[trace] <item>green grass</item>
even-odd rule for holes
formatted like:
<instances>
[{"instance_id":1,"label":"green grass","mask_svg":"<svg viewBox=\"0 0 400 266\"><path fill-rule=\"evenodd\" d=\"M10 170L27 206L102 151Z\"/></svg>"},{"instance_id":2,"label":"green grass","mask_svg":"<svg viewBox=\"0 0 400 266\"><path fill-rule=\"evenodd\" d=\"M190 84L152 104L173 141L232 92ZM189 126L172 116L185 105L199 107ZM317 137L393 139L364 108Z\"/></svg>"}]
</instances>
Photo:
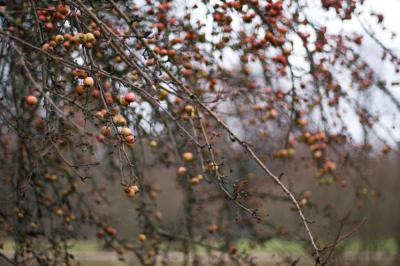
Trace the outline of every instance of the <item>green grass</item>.
<instances>
[{"instance_id":1,"label":"green grass","mask_svg":"<svg viewBox=\"0 0 400 266\"><path fill-rule=\"evenodd\" d=\"M364 242L360 239L349 240L343 247L345 252L354 252L356 253L365 251L378 252L385 252L397 254L399 252L400 252L399 248L395 240L390 238L388 239L382 239L373 241L369 241L367 244L365 240Z\"/></svg>"},{"instance_id":2,"label":"green grass","mask_svg":"<svg viewBox=\"0 0 400 266\"><path fill-rule=\"evenodd\" d=\"M272 239L260 244L255 244L247 240L241 240L237 242L237 247L239 252L250 252L273 253L280 256L301 257L301 261L300 265L312 265L312 259L303 246L296 242L289 241L278 239ZM348 241L338 247L337 254L340 259L342 254L370 252L374 254L376 252L386 252L392 254L396 254L400 252L400 248L394 239L385 239L373 241L365 241L356 238ZM68 243L72 246L71 252L75 254L79 255L79 252L92 252L95 254L100 251L104 251L104 247L100 243L93 239L89 240L73 242ZM115 256L110 256L111 259L101 260L94 255L93 259L81 260L76 265L89 266L127 266L130 265L126 262L117 261ZM3 251L13 251L14 247L14 243L10 240L5 240ZM360 265L361 261L356 258L345 262L349 265ZM260 265L265 266L275 265L268 262L259 261ZM201 254L206 254L204 248L200 247L196 247ZM174 246L170 251L178 251L182 246ZM383 261L377 261L378 265L390 265ZM387 255L384 260L390 260L393 258ZM171 265L175 265L173 261Z\"/></svg>"},{"instance_id":3,"label":"green grass","mask_svg":"<svg viewBox=\"0 0 400 266\"><path fill-rule=\"evenodd\" d=\"M272 239L262 243L264 244L259 244L255 245L246 240L242 240L238 242L238 250L241 251L248 251L246 252L252 251L269 252L273 253L294 254L304 254L305 252L304 248L299 244L295 242L287 241L279 239Z\"/></svg>"},{"instance_id":4,"label":"green grass","mask_svg":"<svg viewBox=\"0 0 400 266\"><path fill-rule=\"evenodd\" d=\"M73 252L82 252L82 251L86 252L95 251L99 251L104 250L101 245L101 244L94 240L83 240L79 241L72 241L68 242L68 245L72 247L71 250ZM4 243L2 251L13 251L15 246L13 241L11 240L7 240Z\"/></svg>"},{"instance_id":5,"label":"green grass","mask_svg":"<svg viewBox=\"0 0 400 266\"><path fill-rule=\"evenodd\" d=\"M74 252L91 252L104 250L101 244L94 240L83 240L85 241L80 241L72 242L68 243L72 246L71 251Z\"/></svg>"},{"instance_id":6,"label":"green grass","mask_svg":"<svg viewBox=\"0 0 400 266\"><path fill-rule=\"evenodd\" d=\"M254 251L278 253L289 253L300 254L305 253L305 250L301 244L295 242L278 239L272 239L260 244L254 244L247 240L238 240L237 247L239 251ZM394 239L389 238L387 239L382 239L374 241L369 241L367 244L360 239L356 239L350 240L344 243L343 250L346 252L378 251L393 253L400 252L400 249ZM95 240L83 240L81 241L70 241L69 244L72 248L72 252L92 252L104 250L103 246ZM14 251L14 242L10 240L5 240L3 248L4 251Z\"/></svg>"}]
</instances>

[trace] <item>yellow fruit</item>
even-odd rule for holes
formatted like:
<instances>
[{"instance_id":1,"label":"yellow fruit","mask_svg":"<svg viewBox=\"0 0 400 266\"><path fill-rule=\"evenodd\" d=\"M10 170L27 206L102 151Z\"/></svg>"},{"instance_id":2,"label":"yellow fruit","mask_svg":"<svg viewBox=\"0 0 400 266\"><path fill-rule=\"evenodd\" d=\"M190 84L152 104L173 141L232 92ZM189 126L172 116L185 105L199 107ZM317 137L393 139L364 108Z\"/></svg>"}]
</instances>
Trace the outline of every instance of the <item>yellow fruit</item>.
<instances>
[{"instance_id":1,"label":"yellow fruit","mask_svg":"<svg viewBox=\"0 0 400 266\"><path fill-rule=\"evenodd\" d=\"M93 87L94 83L94 79L91 77L86 77L84 80L84 85L89 87Z\"/></svg>"},{"instance_id":2,"label":"yellow fruit","mask_svg":"<svg viewBox=\"0 0 400 266\"><path fill-rule=\"evenodd\" d=\"M132 197L136 195L137 192L139 192L139 189L137 185L132 185L134 186L130 186L124 190L126 194L128 197Z\"/></svg>"},{"instance_id":3,"label":"yellow fruit","mask_svg":"<svg viewBox=\"0 0 400 266\"><path fill-rule=\"evenodd\" d=\"M218 167L214 162L210 162L208 166L210 172L214 173L217 172L218 168Z\"/></svg>"},{"instance_id":4,"label":"yellow fruit","mask_svg":"<svg viewBox=\"0 0 400 266\"><path fill-rule=\"evenodd\" d=\"M159 96L160 100L164 100L168 97L168 93L169 94L167 90L163 89L161 89L160 92Z\"/></svg>"},{"instance_id":5,"label":"yellow fruit","mask_svg":"<svg viewBox=\"0 0 400 266\"><path fill-rule=\"evenodd\" d=\"M126 125L127 121L126 120L122 115L119 114L113 117L115 118L113 118L114 122L119 126L123 126Z\"/></svg>"},{"instance_id":6,"label":"yellow fruit","mask_svg":"<svg viewBox=\"0 0 400 266\"><path fill-rule=\"evenodd\" d=\"M191 105L186 105L185 108L185 112L190 116L194 116L194 107Z\"/></svg>"},{"instance_id":7,"label":"yellow fruit","mask_svg":"<svg viewBox=\"0 0 400 266\"><path fill-rule=\"evenodd\" d=\"M177 169L177 173L180 175L184 175L187 171L187 169L185 167L181 166Z\"/></svg>"},{"instance_id":8,"label":"yellow fruit","mask_svg":"<svg viewBox=\"0 0 400 266\"><path fill-rule=\"evenodd\" d=\"M93 42L96 40L94 34L91 33L87 33L85 37L86 37L86 42L92 43Z\"/></svg>"},{"instance_id":9,"label":"yellow fruit","mask_svg":"<svg viewBox=\"0 0 400 266\"><path fill-rule=\"evenodd\" d=\"M198 185L200 183L200 179L196 176L197 177L192 177L191 182L192 185Z\"/></svg>"},{"instance_id":10,"label":"yellow fruit","mask_svg":"<svg viewBox=\"0 0 400 266\"><path fill-rule=\"evenodd\" d=\"M190 152L185 152L182 157L184 159L182 160L188 161L192 161L193 159L193 154Z\"/></svg>"},{"instance_id":11,"label":"yellow fruit","mask_svg":"<svg viewBox=\"0 0 400 266\"><path fill-rule=\"evenodd\" d=\"M138 240L142 242L144 242L146 239L147 238L145 234L142 233L138 235Z\"/></svg>"},{"instance_id":12,"label":"yellow fruit","mask_svg":"<svg viewBox=\"0 0 400 266\"><path fill-rule=\"evenodd\" d=\"M82 33L77 33L75 36L75 40L79 43L83 43L86 42L86 35Z\"/></svg>"},{"instance_id":13,"label":"yellow fruit","mask_svg":"<svg viewBox=\"0 0 400 266\"><path fill-rule=\"evenodd\" d=\"M155 140L151 140L153 141L150 141L150 147L154 149L157 148L158 144Z\"/></svg>"},{"instance_id":14,"label":"yellow fruit","mask_svg":"<svg viewBox=\"0 0 400 266\"><path fill-rule=\"evenodd\" d=\"M121 130L121 136L122 134L125 138L126 137L130 135L132 135L132 131L131 129L127 127L123 127Z\"/></svg>"},{"instance_id":15,"label":"yellow fruit","mask_svg":"<svg viewBox=\"0 0 400 266\"><path fill-rule=\"evenodd\" d=\"M57 35L55 38L56 43L58 43L59 44L64 42L64 36L62 35Z\"/></svg>"}]
</instances>

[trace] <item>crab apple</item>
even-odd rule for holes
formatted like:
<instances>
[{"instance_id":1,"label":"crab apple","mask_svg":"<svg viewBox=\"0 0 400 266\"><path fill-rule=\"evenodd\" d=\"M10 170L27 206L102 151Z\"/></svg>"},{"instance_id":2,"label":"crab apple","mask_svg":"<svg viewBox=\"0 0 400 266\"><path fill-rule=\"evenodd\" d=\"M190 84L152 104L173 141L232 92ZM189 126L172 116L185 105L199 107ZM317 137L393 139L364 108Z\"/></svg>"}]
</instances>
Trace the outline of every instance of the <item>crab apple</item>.
<instances>
[{"instance_id":1,"label":"crab apple","mask_svg":"<svg viewBox=\"0 0 400 266\"><path fill-rule=\"evenodd\" d=\"M130 186L124 189L124 191L128 197L134 197L139 190L138 186L134 185L133 185L131 186Z\"/></svg>"},{"instance_id":2,"label":"crab apple","mask_svg":"<svg viewBox=\"0 0 400 266\"><path fill-rule=\"evenodd\" d=\"M181 104L183 100L181 98L177 97L176 97L174 101L175 104L177 105Z\"/></svg>"},{"instance_id":3,"label":"crab apple","mask_svg":"<svg viewBox=\"0 0 400 266\"><path fill-rule=\"evenodd\" d=\"M58 180L58 176L54 174L45 174L44 177L46 181L55 182Z\"/></svg>"},{"instance_id":4,"label":"crab apple","mask_svg":"<svg viewBox=\"0 0 400 266\"><path fill-rule=\"evenodd\" d=\"M300 126L306 126L307 124L307 120L304 118L299 117L299 118L296 119L296 124Z\"/></svg>"},{"instance_id":5,"label":"crab apple","mask_svg":"<svg viewBox=\"0 0 400 266\"><path fill-rule=\"evenodd\" d=\"M190 152L184 152L182 156L183 160L188 161L192 161L193 159L193 154Z\"/></svg>"},{"instance_id":6,"label":"crab apple","mask_svg":"<svg viewBox=\"0 0 400 266\"><path fill-rule=\"evenodd\" d=\"M194 177L192 177L191 180L191 184L194 185L198 185L200 183L200 179L196 176Z\"/></svg>"},{"instance_id":7,"label":"crab apple","mask_svg":"<svg viewBox=\"0 0 400 266\"><path fill-rule=\"evenodd\" d=\"M151 141L150 142L150 146L152 149L156 149L158 145L157 141L153 140Z\"/></svg>"},{"instance_id":8,"label":"crab apple","mask_svg":"<svg viewBox=\"0 0 400 266\"><path fill-rule=\"evenodd\" d=\"M96 115L96 118L100 119L104 119L105 115L106 117L107 111L104 109L101 110L96 112L95 117Z\"/></svg>"},{"instance_id":9,"label":"crab apple","mask_svg":"<svg viewBox=\"0 0 400 266\"><path fill-rule=\"evenodd\" d=\"M34 124L37 129L41 129L44 128L45 124L45 121L40 117L39 117L35 119Z\"/></svg>"},{"instance_id":10,"label":"crab apple","mask_svg":"<svg viewBox=\"0 0 400 266\"><path fill-rule=\"evenodd\" d=\"M93 33L87 33L86 36L86 42L87 42L91 43L95 41L96 39Z\"/></svg>"},{"instance_id":11,"label":"crab apple","mask_svg":"<svg viewBox=\"0 0 400 266\"><path fill-rule=\"evenodd\" d=\"M100 239L104 237L105 235L105 234L104 230L100 229L96 234L96 237Z\"/></svg>"},{"instance_id":12,"label":"crab apple","mask_svg":"<svg viewBox=\"0 0 400 266\"><path fill-rule=\"evenodd\" d=\"M94 84L94 79L91 77L86 77L84 80L84 85L90 87L92 87Z\"/></svg>"},{"instance_id":13,"label":"crab apple","mask_svg":"<svg viewBox=\"0 0 400 266\"><path fill-rule=\"evenodd\" d=\"M54 28L54 24L51 22L46 22L45 24L45 28L48 30L52 30Z\"/></svg>"},{"instance_id":14,"label":"crab apple","mask_svg":"<svg viewBox=\"0 0 400 266\"><path fill-rule=\"evenodd\" d=\"M63 210L61 208L57 208L55 211L56 215L58 216L62 216L63 214Z\"/></svg>"},{"instance_id":15,"label":"crab apple","mask_svg":"<svg viewBox=\"0 0 400 266\"><path fill-rule=\"evenodd\" d=\"M57 10L60 14L64 15L64 16L69 14L70 10L69 6L67 5L59 5L57 6Z\"/></svg>"},{"instance_id":16,"label":"crab apple","mask_svg":"<svg viewBox=\"0 0 400 266\"><path fill-rule=\"evenodd\" d=\"M130 136L128 135L132 135L132 131L131 129L127 127L123 127L121 130L121 135L125 137Z\"/></svg>"},{"instance_id":17,"label":"crab apple","mask_svg":"<svg viewBox=\"0 0 400 266\"><path fill-rule=\"evenodd\" d=\"M71 43L69 41L65 41L63 44L63 47L68 50L69 49L71 48Z\"/></svg>"},{"instance_id":18,"label":"crab apple","mask_svg":"<svg viewBox=\"0 0 400 266\"><path fill-rule=\"evenodd\" d=\"M142 242L144 242L147 238L145 234L142 233L138 235L138 240Z\"/></svg>"},{"instance_id":19,"label":"crab apple","mask_svg":"<svg viewBox=\"0 0 400 266\"><path fill-rule=\"evenodd\" d=\"M232 254L236 254L237 253L237 249L236 246L231 246L230 249L230 253Z\"/></svg>"},{"instance_id":20,"label":"crab apple","mask_svg":"<svg viewBox=\"0 0 400 266\"><path fill-rule=\"evenodd\" d=\"M210 162L208 166L208 170L213 173L216 173L218 170L218 164L217 166L214 162Z\"/></svg>"},{"instance_id":21,"label":"crab apple","mask_svg":"<svg viewBox=\"0 0 400 266\"><path fill-rule=\"evenodd\" d=\"M105 92L104 95L105 99L108 104L112 104L113 102L113 97L111 93L109 92Z\"/></svg>"},{"instance_id":22,"label":"crab apple","mask_svg":"<svg viewBox=\"0 0 400 266\"><path fill-rule=\"evenodd\" d=\"M124 98L125 101L129 103L134 102L136 99L136 97L134 93L130 92L126 94Z\"/></svg>"},{"instance_id":23,"label":"crab apple","mask_svg":"<svg viewBox=\"0 0 400 266\"><path fill-rule=\"evenodd\" d=\"M96 37L94 38L99 38L101 34L100 31L96 30L93 32L93 35Z\"/></svg>"},{"instance_id":24,"label":"crab apple","mask_svg":"<svg viewBox=\"0 0 400 266\"><path fill-rule=\"evenodd\" d=\"M119 104L124 107L128 105L128 102L123 98L125 97L119 97Z\"/></svg>"},{"instance_id":25,"label":"crab apple","mask_svg":"<svg viewBox=\"0 0 400 266\"><path fill-rule=\"evenodd\" d=\"M102 130L100 131L103 136L108 136L111 132L111 128L106 126L104 126L100 129Z\"/></svg>"},{"instance_id":26,"label":"crab apple","mask_svg":"<svg viewBox=\"0 0 400 266\"><path fill-rule=\"evenodd\" d=\"M160 100L164 100L167 99L167 98L169 94L169 92L167 90L163 89L161 89L159 94L159 98Z\"/></svg>"},{"instance_id":27,"label":"crab apple","mask_svg":"<svg viewBox=\"0 0 400 266\"><path fill-rule=\"evenodd\" d=\"M193 116L194 114L194 107L191 105L186 105L185 107L185 111L189 116Z\"/></svg>"},{"instance_id":28,"label":"crab apple","mask_svg":"<svg viewBox=\"0 0 400 266\"><path fill-rule=\"evenodd\" d=\"M85 43L86 41L86 35L82 33L77 33L75 36L76 41L79 43Z\"/></svg>"},{"instance_id":29,"label":"crab apple","mask_svg":"<svg viewBox=\"0 0 400 266\"><path fill-rule=\"evenodd\" d=\"M213 234L217 232L218 230L218 225L214 224L210 225L208 228L208 232L211 234Z\"/></svg>"},{"instance_id":30,"label":"crab apple","mask_svg":"<svg viewBox=\"0 0 400 266\"><path fill-rule=\"evenodd\" d=\"M116 125L121 126L122 126L126 125L127 121L126 121L125 117L119 114L115 116L114 117L113 119L116 124Z\"/></svg>"},{"instance_id":31,"label":"crab apple","mask_svg":"<svg viewBox=\"0 0 400 266\"><path fill-rule=\"evenodd\" d=\"M308 200L311 198L312 194L312 192L310 191L305 191L303 195L305 199L306 198Z\"/></svg>"},{"instance_id":32,"label":"crab apple","mask_svg":"<svg viewBox=\"0 0 400 266\"><path fill-rule=\"evenodd\" d=\"M133 81L137 81L139 78L138 74L135 74L131 73L130 75L130 79Z\"/></svg>"},{"instance_id":33,"label":"crab apple","mask_svg":"<svg viewBox=\"0 0 400 266\"><path fill-rule=\"evenodd\" d=\"M64 36L59 34L60 35L56 35L55 38L55 40L57 44L60 44L64 42Z\"/></svg>"},{"instance_id":34,"label":"crab apple","mask_svg":"<svg viewBox=\"0 0 400 266\"><path fill-rule=\"evenodd\" d=\"M168 50L166 49L161 49L159 52L160 55L163 56L167 55L168 54Z\"/></svg>"},{"instance_id":35,"label":"crab apple","mask_svg":"<svg viewBox=\"0 0 400 266\"><path fill-rule=\"evenodd\" d=\"M49 43L51 47L54 47L52 48L56 47L57 43L55 42L57 41L51 40Z\"/></svg>"},{"instance_id":36,"label":"crab apple","mask_svg":"<svg viewBox=\"0 0 400 266\"><path fill-rule=\"evenodd\" d=\"M173 57L177 54L176 50L172 49L168 50L168 55L169 57Z\"/></svg>"},{"instance_id":37,"label":"crab apple","mask_svg":"<svg viewBox=\"0 0 400 266\"><path fill-rule=\"evenodd\" d=\"M289 157L293 157L294 156L296 152L294 148L288 148L287 151L287 153Z\"/></svg>"},{"instance_id":38,"label":"crab apple","mask_svg":"<svg viewBox=\"0 0 400 266\"><path fill-rule=\"evenodd\" d=\"M187 171L187 170L184 166L180 166L177 170L178 175L182 175L181 176L185 174Z\"/></svg>"},{"instance_id":39,"label":"crab apple","mask_svg":"<svg viewBox=\"0 0 400 266\"><path fill-rule=\"evenodd\" d=\"M46 16L42 14L38 16L39 20L42 21L46 21Z\"/></svg>"},{"instance_id":40,"label":"crab apple","mask_svg":"<svg viewBox=\"0 0 400 266\"><path fill-rule=\"evenodd\" d=\"M25 100L27 105L32 106L36 105L38 102L38 101L37 97L33 95L30 95L26 97Z\"/></svg>"},{"instance_id":41,"label":"crab apple","mask_svg":"<svg viewBox=\"0 0 400 266\"><path fill-rule=\"evenodd\" d=\"M85 91L85 90L84 86L80 85L77 85L75 88L76 93L80 95L83 95Z\"/></svg>"},{"instance_id":42,"label":"crab apple","mask_svg":"<svg viewBox=\"0 0 400 266\"><path fill-rule=\"evenodd\" d=\"M112 84L111 81L107 80L106 79L103 83L104 89L107 90L111 89L112 88Z\"/></svg>"},{"instance_id":43,"label":"crab apple","mask_svg":"<svg viewBox=\"0 0 400 266\"><path fill-rule=\"evenodd\" d=\"M109 226L105 228L105 232L110 235L112 236L116 236L117 234L117 230L114 228L110 226Z\"/></svg>"},{"instance_id":44,"label":"crab apple","mask_svg":"<svg viewBox=\"0 0 400 266\"><path fill-rule=\"evenodd\" d=\"M305 198L302 198L299 202L300 207L302 207L306 206L306 205L308 202L309 201Z\"/></svg>"},{"instance_id":45,"label":"crab apple","mask_svg":"<svg viewBox=\"0 0 400 266\"><path fill-rule=\"evenodd\" d=\"M183 76L188 77L192 75L193 73L194 72L190 69L183 69L181 72L181 73Z\"/></svg>"},{"instance_id":46,"label":"crab apple","mask_svg":"<svg viewBox=\"0 0 400 266\"><path fill-rule=\"evenodd\" d=\"M100 94L100 91L97 89L93 89L91 92L91 96L95 98L99 98Z\"/></svg>"},{"instance_id":47,"label":"crab apple","mask_svg":"<svg viewBox=\"0 0 400 266\"><path fill-rule=\"evenodd\" d=\"M96 138L98 142L103 143L105 138L103 135L97 135Z\"/></svg>"},{"instance_id":48,"label":"crab apple","mask_svg":"<svg viewBox=\"0 0 400 266\"><path fill-rule=\"evenodd\" d=\"M161 222L163 217L161 212L160 211L156 211L154 214L154 218L158 221Z\"/></svg>"},{"instance_id":49,"label":"crab apple","mask_svg":"<svg viewBox=\"0 0 400 266\"><path fill-rule=\"evenodd\" d=\"M42 49L48 52L51 52L53 49L52 45L51 47L49 43L45 43L42 45Z\"/></svg>"},{"instance_id":50,"label":"crab apple","mask_svg":"<svg viewBox=\"0 0 400 266\"><path fill-rule=\"evenodd\" d=\"M132 144L136 142L136 139L133 135L129 135L125 137L125 139L128 143Z\"/></svg>"},{"instance_id":51,"label":"crab apple","mask_svg":"<svg viewBox=\"0 0 400 266\"><path fill-rule=\"evenodd\" d=\"M323 154L322 153L320 150L318 150L313 153L313 157L317 159L322 157Z\"/></svg>"}]
</instances>

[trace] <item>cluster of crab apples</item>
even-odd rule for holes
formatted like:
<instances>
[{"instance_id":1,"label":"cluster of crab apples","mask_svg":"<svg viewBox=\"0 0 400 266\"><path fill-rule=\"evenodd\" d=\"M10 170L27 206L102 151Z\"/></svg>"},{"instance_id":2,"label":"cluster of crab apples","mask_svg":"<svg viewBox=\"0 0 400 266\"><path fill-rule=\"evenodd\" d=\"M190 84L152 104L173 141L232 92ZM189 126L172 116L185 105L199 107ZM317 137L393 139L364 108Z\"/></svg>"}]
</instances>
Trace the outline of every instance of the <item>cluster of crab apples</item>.
<instances>
[{"instance_id":1,"label":"cluster of crab apples","mask_svg":"<svg viewBox=\"0 0 400 266\"><path fill-rule=\"evenodd\" d=\"M128 144L132 144L136 142L136 139L131 129L127 125L127 119L120 113L116 112L112 117L112 122L118 129L119 136ZM98 141L103 142L105 138L109 136L111 132L111 126L103 125L100 131L101 135L98 136ZM97 112L96 116L101 122L106 121L109 114L107 110L104 108ZM127 93L123 99L124 102L128 104L136 101L136 97L134 93L130 92L131 93Z\"/></svg>"},{"instance_id":2,"label":"cluster of crab apples","mask_svg":"<svg viewBox=\"0 0 400 266\"><path fill-rule=\"evenodd\" d=\"M73 34L68 33L53 35L49 41L45 42L42 46L43 49L48 52L52 52L56 46L61 46L68 50L72 48L75 45L81 44L87 48L92 48L96 39L101 36L100 30L94 22L91 23L89 28L90 32L86 33L81 33L81 32ZM50 6L45 9L38 9L36 13L38 19L43 25L44 30L49 31L50 33L57 29L57 21L65 21L66 18L72 14L69 5L59 5L57 6ZM79 17L82 14L78 11L73 14Z\"/></svg>"},{"instance_id":3,"label":"cluster of crab apples","mask_svg":"<svg viewBox=\"0 0 400 266\"><path fill-rule=\"evenodd\" d=\"M194 186L198 185L203 179L203 175L199 174L198 175L192 176L190 179L190 183ZM192 162L194 158L193 153L189 152L184 152L182 155L182 159L187 163L188 163ZM185 176L188 172L186 167L184 166L179 166L177 169L177 174L180 176Z\"/></svg>"},{"instance_id":4,"label":"cluster of crab apples","mask_svg":"<svg viewBox=\"0 0 400 266\"><path fill-rule=\"evenodd\" d=\"M50 41L46 42L42 45L42 49L48 52L52 52L55 48L56 47L62 45L65 49L69 50L70 49L75 45L83 44L86 48L92 48L97 38L101 37L100 36L100 31L95 30L97 31L86 33L77 33L73 35L72 35L68 33L55 35Z\"/></svg>"}]
</instances>

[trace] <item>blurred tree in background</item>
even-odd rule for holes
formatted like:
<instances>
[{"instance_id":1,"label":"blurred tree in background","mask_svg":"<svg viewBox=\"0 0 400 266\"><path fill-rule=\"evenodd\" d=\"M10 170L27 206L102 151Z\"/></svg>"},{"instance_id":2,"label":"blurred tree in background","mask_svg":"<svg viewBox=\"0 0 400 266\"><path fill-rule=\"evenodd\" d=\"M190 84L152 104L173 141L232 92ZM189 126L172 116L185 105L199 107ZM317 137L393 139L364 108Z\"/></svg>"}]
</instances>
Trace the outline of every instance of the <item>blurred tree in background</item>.
<instances>
[{"instance_id":1,"label":"blurred tree in background","mask_svg":"<svg viewBox=\"0 0 400 266\"><path fill-rule=\"evenodd\" d=\"M1 183L0 236L2 240L11 239L15 242L15 254L8 262L15 265L26 265L32 260L41 265L76 265L70 250L72 242L94 236L116 251L122 260L127 253L133 253L142 265L155 265L160 258L168 265L168 253L175 248L184 253L184 265L199 265L199 246L211 254L226 254L229 259L216 255L216 264L233 263L255 265L251 257L237 250L238 240L247 239L255 243L276 237L303 242L317 265L326 265L338 244L356 234L366 221L359 212L372 200L380 200L383 193L398 185L383 186L383 178L376 177L380 159L393 164L383 170L396 169L399 149L400 96L398 90L400 60L391 45L397 36L387 28L382 14L370 10L368 1L341 0L301 1L246 0L214 1L167 1L13 0L0 3L0 165ZM116 223L124 230L121 234Z\"/></svg>"}]
</instances>

